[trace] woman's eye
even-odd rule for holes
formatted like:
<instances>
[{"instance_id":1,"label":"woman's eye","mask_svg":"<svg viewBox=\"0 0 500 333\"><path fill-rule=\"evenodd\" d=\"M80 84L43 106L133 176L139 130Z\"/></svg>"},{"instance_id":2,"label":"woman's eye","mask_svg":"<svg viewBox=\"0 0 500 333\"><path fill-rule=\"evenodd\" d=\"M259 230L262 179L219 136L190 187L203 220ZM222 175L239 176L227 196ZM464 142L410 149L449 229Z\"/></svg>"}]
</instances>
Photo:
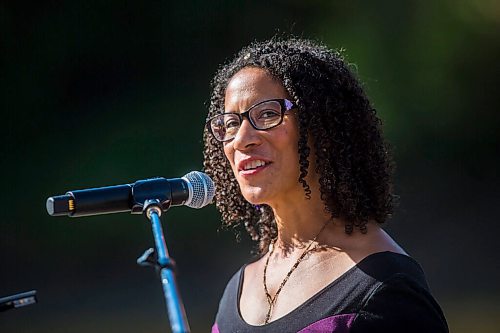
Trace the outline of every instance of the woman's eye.
<instances>
[{"instance_id":1,"label":"woman's eye","mask_svg":"<svg viewBox=\"0 0 500 333\"><path fill-rule=\"evenodd\" d=\"M279 117L280 115L280 113L274 110L262 110L259 115L259 119L265 119Z\"/></svg>"},{"instance_id":2,"label":"woman's eye","mask_svg":"<svg viewBox=\"0 0 500 333\"><path fill-rule=\"evenodd\" d=\"M231 128L238 127L239 125L239 121L232 119L226 121L225 126L227 128Z\"/></svg>"}]
</instances>

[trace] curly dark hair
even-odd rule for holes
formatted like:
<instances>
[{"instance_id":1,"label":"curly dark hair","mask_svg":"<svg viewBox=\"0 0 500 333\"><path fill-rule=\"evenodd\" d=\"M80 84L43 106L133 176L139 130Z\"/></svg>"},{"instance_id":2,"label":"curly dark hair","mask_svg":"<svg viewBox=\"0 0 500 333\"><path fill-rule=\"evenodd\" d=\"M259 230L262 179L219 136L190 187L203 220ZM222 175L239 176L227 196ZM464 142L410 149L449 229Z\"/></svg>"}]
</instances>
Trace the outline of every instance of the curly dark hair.
<instances>
[{"instance_id":1,"label":"curly dark hair","mask_svg":"<svg viewBox=\"0 0 500 333\"><path fill-rule=\"evenodd\" d=\"M382 137L381 122L354 73L350 69L340 53L314 41L294 38L286 39L275 37L263 42L256 42L242 49L234 59L219 69L212 82L212 91L207 119L223 112L225 91L229 81L237 72L245 67L256 67L264 69L282 84L298 108L299 139L298 150L300 165L300 175L298 180L304 188L304 195L309 199L311 191L305 179L308 172L310 149L307 138L311 137L316 161L316 171L319 175L321 198L327 211L332 217L345 219L345 233L351 234L355 227L365 234L368 219L382 224L391 215L395 201L392 192L393 163L387 145ZM230 165L223 152L223 145L205 129L204 136L204 170L214 181L217 187L215 202L226 226L235 226L243 224L253 240L258 242L260 252L264 251L277 233L273 212L268 205L254 206L244 199Z\"/></svg>"}]
</instances>

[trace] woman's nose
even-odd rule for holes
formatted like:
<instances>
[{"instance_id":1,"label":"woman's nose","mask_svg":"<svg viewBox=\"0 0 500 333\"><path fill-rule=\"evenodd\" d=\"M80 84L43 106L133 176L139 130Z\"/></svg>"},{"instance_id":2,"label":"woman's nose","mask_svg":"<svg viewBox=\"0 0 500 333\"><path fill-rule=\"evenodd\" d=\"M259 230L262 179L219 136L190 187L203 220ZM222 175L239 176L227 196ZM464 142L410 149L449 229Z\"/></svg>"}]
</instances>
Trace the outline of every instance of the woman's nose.
<instances>
[{"instance_id":1,"label":"woman's nose","mask_svg":"<svg viewBox=\"0 0 500 333\"><path fill-rule=\"evenodd\" d=\"M233 140L234 149L239 150L244 150L256 145L260 144L261 140L258 130L254 129L249 120L244 118Z\"/></svg>"}]
</instances>

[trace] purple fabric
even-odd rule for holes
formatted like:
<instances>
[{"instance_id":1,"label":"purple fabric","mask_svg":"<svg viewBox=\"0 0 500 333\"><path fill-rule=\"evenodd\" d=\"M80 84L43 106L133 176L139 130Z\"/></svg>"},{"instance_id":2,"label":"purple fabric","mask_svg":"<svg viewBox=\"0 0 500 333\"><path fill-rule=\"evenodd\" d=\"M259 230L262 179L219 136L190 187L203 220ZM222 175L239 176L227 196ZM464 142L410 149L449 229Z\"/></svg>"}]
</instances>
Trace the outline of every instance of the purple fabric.
<instances>
[{"instance_id":1,"label":"purple fabric","mask_svg":"<svg viewBox=\"0 0 500 333\"><path fill-rule=\"evenodd\" d=\"M336 333L349 333L353 321L356 314L344 314L340 315L336 315L325 318L314 323L304 328L296 333L325 333L329 332ZM218 327L217 322L212 326L211 333L220 333Z\"/></svg>"},{"instance_id":2,"label":"purple fabric","mask_svg":"<svg viewBox=\"0 0 500 333\"><path fill-rule=\"evenodd\" d=\"M349 333L355 314L343 314L341 315L336 315L322 319L306 327L297 333L323 333L327 332L338 333Z\"/></svg>"}]
</instances>

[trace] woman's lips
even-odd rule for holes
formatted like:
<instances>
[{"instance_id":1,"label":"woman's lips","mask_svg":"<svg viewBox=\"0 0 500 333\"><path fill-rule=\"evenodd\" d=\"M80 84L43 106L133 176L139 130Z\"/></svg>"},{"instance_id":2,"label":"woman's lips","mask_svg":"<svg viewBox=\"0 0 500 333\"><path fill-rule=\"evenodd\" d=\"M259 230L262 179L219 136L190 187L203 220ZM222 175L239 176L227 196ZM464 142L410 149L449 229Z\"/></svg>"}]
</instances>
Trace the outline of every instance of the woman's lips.
<instances>
[{"instance_id":1,"label":"woman's lips","mask_svg":"<svg viewBox=\"0 0 500 333\"><path fill-rule=\"evenodd\" d=\"M239 170L239 174L243 176L251 176L255 175L259 173L268 167L271 163L267 162L266 164L259 166L255 168L244 170Z\"/></svg>"},{"instance_id":2,"label":"woman's lips","mask_svg":"<svg viewBox=\"0 0 500 333\"><path fill-rule=\"evenodd\" d=\"M245 176L251 176L255 175L259 173L268 167L271 163L271 162L262 158L256 157L251 157L241 160L238 164L238 171L240 175Z\"/></svg>"}]
</instances>

